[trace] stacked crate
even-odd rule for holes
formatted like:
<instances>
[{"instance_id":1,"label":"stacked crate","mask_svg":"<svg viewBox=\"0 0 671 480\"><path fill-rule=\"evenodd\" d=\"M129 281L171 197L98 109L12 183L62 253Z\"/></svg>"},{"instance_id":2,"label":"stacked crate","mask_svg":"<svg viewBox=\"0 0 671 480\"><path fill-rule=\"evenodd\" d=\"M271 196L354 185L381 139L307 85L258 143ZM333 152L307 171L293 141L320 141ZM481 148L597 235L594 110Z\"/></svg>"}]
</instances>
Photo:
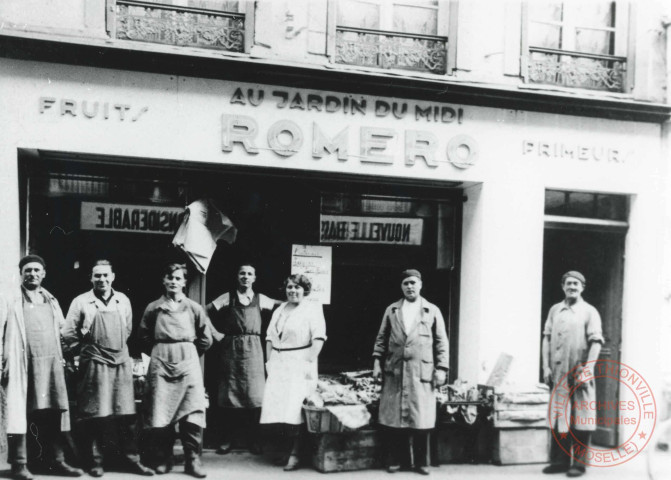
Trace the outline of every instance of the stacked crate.
<instances>
[{"instance_id":1,"label":"stacked crate","mask_svg":"<svg viewBox=\"0 0 671 480\"><path fill-rule=\"evenodd\" d=\"M531 391L501 392L495 394L493 415L494 437L493 461L503 465L529 463L547 463L549 459L549 449L551 438L548 419L548 409L550 397L550 391L538 389Z\"/></svg>"},{"instance_id":2,"label":"stacked crate","mask_svg":"<svg viewBox=\"0 0 671 480\"><path fill-rule=\"evenodd\" d=\"M380 466L380 443L379 432L369 427L362 429L354 430L346 428L326 407L318 407L304 406L303 410L306 418L306 425L312 442L312 466L321 473L348 471L376 468ZM361 408L356 405L350 408Z\"/></svg>"}]
</instances>

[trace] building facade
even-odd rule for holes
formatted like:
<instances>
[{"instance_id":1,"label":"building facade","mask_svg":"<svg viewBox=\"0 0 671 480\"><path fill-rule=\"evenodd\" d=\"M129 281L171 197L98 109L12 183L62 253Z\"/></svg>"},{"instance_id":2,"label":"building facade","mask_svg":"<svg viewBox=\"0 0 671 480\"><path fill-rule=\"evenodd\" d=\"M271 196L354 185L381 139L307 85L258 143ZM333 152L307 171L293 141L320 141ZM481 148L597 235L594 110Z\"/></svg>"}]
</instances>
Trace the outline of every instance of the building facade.
<instances>
[{"instance_id":1,"label":"building facade","mask_svg":"<svg viewBox=\"0 0 671 480\"><path fill-rule=\"evenodd\" d=\"M629 364L644 375L662 399L665 370L662 350L669 314L669 231L667 61L664 5L596 2L545 5L540 2L419 1L415 2L358 1L72 0L53 2L26 0L0 3L0 200L4 214L0 253L3 289L16 288L19 256L28 252L43 254L49 266L46 283L64 305L88 286L87 271L95 258L110 257L117 269L117 287L129 294L138 318L146 304L160 294L159 267L176 254L171 244L179 213L193 200L210 197L239 229L235 244L220 243L209 270L191 285L191 296L205 303L228 288L238 260L251 260L257 267L259 289L272 297L292 268L308 268L318 279L318 294L325 307L329 338L321 360L322 370L369 369L373 342L384 307L400 295L395 273L410 266L423 270L426 296L445 312L451 349L452 378L484 383L502 353L513 357L505 380L511 385L530 385L539 380L541 331L549 306L563 298L559 283L563 271L580 269L589 279L585 296L603 315L606 342L602 356ZM613 445L628 432L625 426L600 430L600 443ZM601 385L602 398L629 398L614 382Z\"/></svg>"}]
</instances>

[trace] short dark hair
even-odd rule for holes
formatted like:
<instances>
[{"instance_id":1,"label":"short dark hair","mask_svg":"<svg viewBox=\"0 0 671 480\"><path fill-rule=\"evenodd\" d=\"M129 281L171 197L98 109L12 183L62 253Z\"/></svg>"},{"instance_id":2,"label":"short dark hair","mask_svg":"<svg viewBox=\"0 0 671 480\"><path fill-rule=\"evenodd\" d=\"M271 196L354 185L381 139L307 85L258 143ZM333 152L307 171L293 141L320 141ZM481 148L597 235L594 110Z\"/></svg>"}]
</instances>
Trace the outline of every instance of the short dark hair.
<instances>
[{"instance_id":1,"label":"short dark hair","mask_svg":"<svg viewBox=\"0 0 671 480\"><path fill-rule=\"evenodd\" d=\"M308 277L304 275L300 274L291 274L284 282L285 289L290 281L300 286L304 289L304 295L307 296L310 294L312 288L312 284Z\"/></svg>"},{"instance_id":2,"label":"short dark hair","mask_svg":"<svg viewBox=\"0 0 671 480\"><path fill-rule=\"evenodd\" d=\"M185 280L186 279L188 278L188 272L186 264L173 263L169 263L164 269L163 272L163 276L172 275L175 271L180 270L183 272Z\"/></svg>"},{"instance_id":3,"label":"short dark hair","mask_svg":"<svg viewBox=\"0 0 671 480\"><path fill-rule=\"evenodd\" d=\"M239 273L241 268L247 266L253 268L256 273L256 267L253 263L249 262L241 262L243 263L239 263L236 270L236 274Z\"/></svg>"},{"instance_id":4,"label":"short dark hair","mask_svg":"<svg viewBox=\"0 0 671 480\"><path fill-rule=\"evenodd\" d=\"M97 259L93 264L92 268L96 267L97 266L109 266L111 271L113 272L114 270L112 263L109 260L105 259Z\"/></svg>"}]
</instances>

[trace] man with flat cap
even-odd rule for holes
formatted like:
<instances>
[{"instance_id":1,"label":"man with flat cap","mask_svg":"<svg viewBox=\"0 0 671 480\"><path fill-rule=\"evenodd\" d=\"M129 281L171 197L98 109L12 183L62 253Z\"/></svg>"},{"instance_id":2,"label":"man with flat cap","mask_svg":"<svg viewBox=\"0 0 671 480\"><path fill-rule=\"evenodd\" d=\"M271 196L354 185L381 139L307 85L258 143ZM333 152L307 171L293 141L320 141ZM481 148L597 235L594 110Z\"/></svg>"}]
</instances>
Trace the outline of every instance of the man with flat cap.
<instances>
[{"instance_id":1,"label":"man with flat cap","mask_svg":"<svg viewBox=\"0 0 671 480\"><path fill-rule=\"evenodd\" d=\"M543 332L542 347L542 360L544 381L550 386L557 386L564 382L573 390L576 380L580 382L571 397L569 405L573 406L571 413L571 425L557 417L553 426L553 438L550 451L551 463L543 469L543 473L565 473L570 477L577 477L585 474L585 465L569 455L577 441L588 447L591 431L596 430L596 409L575 408L576 405L588 405L581 402L596 402L594 379L581 382L582 373L580 365L597 360L604 340L602 332L601 319L597 309L582 299L582 293L586 285L585 277L578 271L569 271L562 276L561 284L565 297L563 301L554 305L550 308ZM578 370L567 376L576 366Z\"/></svg>"},{"instance_id":2,"label":"man with flat cap","mask_svg":"<svg viewBox=\"0 0 671 480\"><path fill-rule=\"evenodd\" d=\"M421 296L422 276L418 270L410 269L402 272L401 283L403 298L386 308L374 348L374 377L382 380L382 387L378 422L385 428L384 443L387 471L391 473L398 472L402 467L411 468L410 447L412 443L414 467L417 472L424 475L429 475L429 431L435 427L436 415L435 389L446 383L449 366L449 347L444 320L439 308Z\"/></svg>"},{"instance_id":3,"label":"man with flat cap","mask_svg":"<svg viewBox=\"0 0 671 480\"><path fill-rule=\"evenodd\" d=\"M153 475L153 471L140 462L135 425L135 401L132 369L134 364L128 350L127 342L133 327L131 303L126 295L113 289L115 275L111 262L102 258L93 264L90 279L93 289L76 297L71 303L62 332L64 342L70 356L79 356L79 370L77 390L77 403L78 417L81 422L87 456L90 463L89 474L95 477L103 476L103 458L105 450L116 450L122 461L121 468L129 472L147 476Z\"/></svg>"},{"instance_id":4,"label":"man with flat cap","mask_svg":"<svg viewBox=\"0 0 671 480\"><path fill-rule=\"evenodd\" d=\"M64 459L64 440L62 432L70 429L68 398L66 389L60 331L64 320L58 301L41 284L46 275L45 261L37 255L29 255L22 258L19 263L20 274L22 283L19 294L9 303L6 316L1 319L2 344L2 382L5 387L7 406L8 461L11 465L11 477L20 480L29 480L33 478L28 467L44 469L43 473L74 477L81 476L84 472L68 465ZM35 445L35 457L28 449L28 439Z\"/></svg>"}]
</instances>

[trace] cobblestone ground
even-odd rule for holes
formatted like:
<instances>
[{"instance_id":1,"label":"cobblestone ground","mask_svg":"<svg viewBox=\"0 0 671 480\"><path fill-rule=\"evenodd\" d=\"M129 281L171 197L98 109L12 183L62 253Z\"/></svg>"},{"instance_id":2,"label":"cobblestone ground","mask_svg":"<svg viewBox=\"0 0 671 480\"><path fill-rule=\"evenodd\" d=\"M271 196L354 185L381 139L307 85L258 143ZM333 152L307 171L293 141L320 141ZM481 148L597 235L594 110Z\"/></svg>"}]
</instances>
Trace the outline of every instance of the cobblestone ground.
<instances>
[{"instance_id":1,"label":"cobblestone ground","mask_svg":"<svg viewBox=\"0 0 671 480\"><path fill-rule=\"evenodd\" d=\"M377 480L388 479L392 476L382 470L371 470L322 474L308 466L293 472L284 472L281 467L274 466L270 458L264 455L257 456L244 452L234 451L224 456L217 455L212 451L205 451L202 461L210 479L252 480L287 479L322 479L326 476L337 478L358 480L371 479ZM642 453L633 460L622 466L606 468L591 468L583 478L617 480L643 479L658 480L671 480L671 452L650 449ZM504 479L508 480L527 479L552 479L567 478L563 475L544 475L540 473L543 465L523 465L507 466L485 465L464 465L454 464L431 468L431 478L455 480L480 479ZM183 474L183 465L177 465L172 473L155 478L167 480L192 478ZM131 477L140 478L126 473L106 472L103 478L111 480L127 480ZM400 472L393 475L394 480L421 479L420 475L410 472ZM8 466L4 465L3 478L9 475ZM58 478L45 476L36 478ZM92 478L85 474L84 479Z\"/></svg>"}]
</instances>

